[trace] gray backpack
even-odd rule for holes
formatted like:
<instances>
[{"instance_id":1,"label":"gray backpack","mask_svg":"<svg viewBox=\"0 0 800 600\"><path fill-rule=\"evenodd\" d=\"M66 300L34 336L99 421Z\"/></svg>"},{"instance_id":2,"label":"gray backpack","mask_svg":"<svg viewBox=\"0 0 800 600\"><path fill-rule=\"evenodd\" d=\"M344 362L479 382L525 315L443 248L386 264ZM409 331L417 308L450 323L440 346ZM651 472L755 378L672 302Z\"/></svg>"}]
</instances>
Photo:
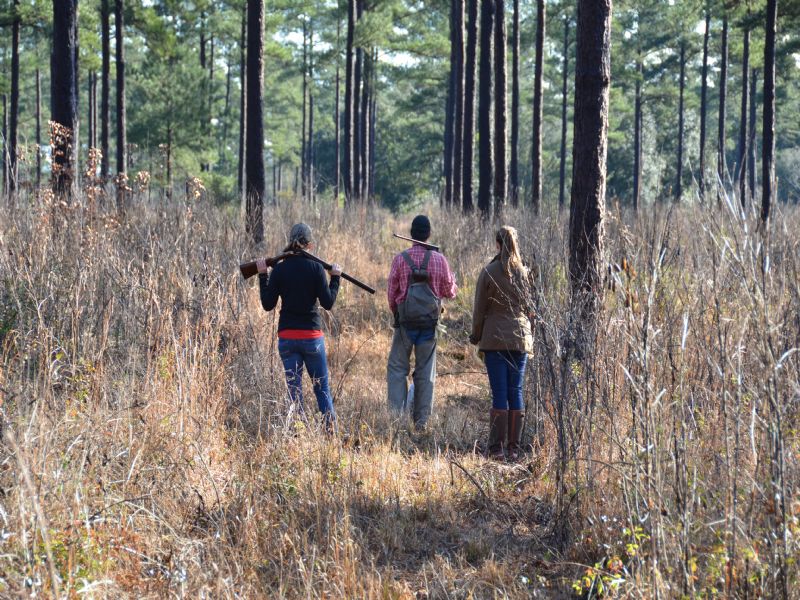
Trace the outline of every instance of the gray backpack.
<instances>
[{"instance_id":1,"label":"gray backpack","mask_svg":"<svg viewBox=\"0 0 800 600\"><path fill-rule=\"evenodd\" d=\"M402 252L402 257L411 269L406 298L398 305L398 324L408 329L430 329L436 327L441 310L441 301L434 294L430 286L429 280L428 265L431 251L428 249L419 267L414 263L407 251Z\"/></svg>"}]
</instances>

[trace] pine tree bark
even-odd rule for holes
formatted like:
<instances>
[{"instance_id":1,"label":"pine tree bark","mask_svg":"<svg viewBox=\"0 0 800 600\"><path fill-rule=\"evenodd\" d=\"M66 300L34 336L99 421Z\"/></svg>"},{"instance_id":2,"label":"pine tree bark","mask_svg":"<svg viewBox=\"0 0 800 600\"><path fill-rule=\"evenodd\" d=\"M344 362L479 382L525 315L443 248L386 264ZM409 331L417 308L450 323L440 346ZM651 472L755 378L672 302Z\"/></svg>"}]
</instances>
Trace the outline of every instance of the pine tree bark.
<instances>
[{"instance_id":1,"label":"pine tree bark","mask_svg":"<svg viewBox=\"0 0 800 600\"><path fill-rule=\"evenodd\" d=\"M511 43L513 56L512 63L512 99L511 122L511 152L509 172L509 195L511 202L514 207L518 206L519 196L519 126L520 104L519 69L520 41L519 33L520 23L519 0L513 0L512 37Z\"/></svg>"},{"instance_id":2,"label":"pine tree bark","mask_svg":"<svg viewBox=\"0 0 800 600\"><path fill-rule=\"evenodd\" d=\"M749 123L748 131L749 135L748 144L748 158L747 162L748 170L748 184L751 203L755 200L756 190L756 119L757 117L756 110L758 69L751 69L750 86Z\"/></svg>"},{"instance_id":3,"label":"pine tree bark","mask_svg":"<svg viewBox=\"0 0 800 600\"><path fill-rule=\"evenodd\" d=\"M602 262L606 177L607 138L610 77L611 0L579 0L578 7L573 149L573 170L569 228L569 271L572 290L584 319L593 317L598 309L602 290Z\"/></svg>"},{"instance_id":4,"label":"pine tree bark","mask_svg":"<svg viewBox=\"0 0 800 600\"><path fill-rule=\"evenodd\" d=\"M677 153L676 176L676 182L674 199L677 203L681 200L682 192L683 166L683 150L684 128L684 106L686 47L686 42L682 39L680 45L680 59L679 106L678 148Z\"/></svg>"},{"instance_id":5,"label":"pine tree bark","mask_svg":"<svg viewBox=\"0 0 800 600\"><path fill-rule=\"evenodd\" d=\"M362 85L359 104L360 108L359 115L359 134L360 146L359 150L360 178L359 195L362 202L366 202L368 198L369 180L368 182L369 172L370 154L371 150L369 146L369 124L371 120L370 113L370 90L373 64L372 63L371 51L369 52L362 50L363 57L362 80Z\"/></svg>"},{"instance_id":6,"label":"pine tree bark","mask_svg":"<svg viewBox=\"0 0 800 600\"><path fill-rule=\"evenodd\" d=\"M450 207L453 201L453 187L454 141L456 93L456 71L455 67L456 55L456 39L455 24L456 0L450 0L449 28L450 40L450 53L449 60L450 68L448 74L448 86L446 98L444 134L443 141L444 150L443 167L443 172L445 183L445 189L441 204Z\"/></svg>"},{"instance_id":7,"label":"pine tree bark","mask_svg":"<svg viewBox=\"0 0 800 600\"><path fill-rule=\"evenodd\" d=\"M542 115L543 111L542 92L543 60L546 14L545 0L537 0L536 56L535 61L533 106L533 130L531 200L531 204L535 213L539 212L542 196Z\"/></svg>"},{"instance_id":8,"label":"pine tree bark","mask_svg":"<svg viewBox=\"0 0 800 600\"><path fill-rule=\"evenodd\" d=\"M726 14L723 19L723 26L721 47L720 70L718 130L718 169L717 173L719 181L719 185L724 186L726 171L726 156L725 151L726 135L725 131L726 123L727 70L728 62L728 20Z\"/></svg>"},{"instance_id":9,"label":"pine tree bark","mask_svg":"<svg viewBox=\"0 0 800 600\"><path fill-rule=\"evenodd\" d=\"M52 54L51 91L52 121L63 128L63 135L55 135L53 147L53 191L58 195L70 195L72 185L76 177L78 106L78 84L77 61L78 39L78 11L77 0L61 0L53 3L53 50Z\"/></svg>"},{"instance_id":10,"label":"pine tree bark","mask_svg":"<svg viewBox=\"0 0 800 600\"><path fill-rule=\"evenodd\" d=\"M335 126L335 154L334 177L334 206L338 208L340 191L341 171L340 120L340 46L341 22L337 13L336 55L335 86L334 128Z\"/></svg>"},{"instance_id":11,"label":"pine tree bark","mask_svg":"<svg viewBox=\"0 0 800 600\"><path fill-rule=\"evenodd\" d=\"M495 215L500 215L505 204L507 193L507 58L507 36L506 32L504 0L495 0L494 35L494 74L495 84L494 113L495 117L494 140L495 149L494 168L494 203Z\"/></svg>"},{"instance_id":12,"label":"pine tree bark","mask_svg":"<svg viewBox=\"0 0 800 600\"><path fill-rule=\"evenodd\" d=\"M362 149L363 143L361 122L363 118L364 108L361 104L361 92L363 84L363 79L364 53L362 48L358 47L355 52L355 71L353 97L354 113L353 136L354 136L353 165L354 194L360 203L364 200L361 193L363 189L363 176ZM363 14L365 0L361 0L357 2L356 11L356 18L359 22Z\"/></svg>"},{"instance_id":13,"label":"pine tree bark","mask_svg":"<svg viewBox=\"0 0 800 600\"><path fill-rule=\"evenodd\" d=\"M10 181L9 156L8 129L8 99L7 94L2 94L2 156L0 157L2 164L2 196L5 197L9 194Z\"/></svg>"},{"instance_id":14,"label":"pine tree bark","mask_svg":"<svg viewBox=\"0 0 800 600\"><path fill-rule=\"evenodd\" d=\"M247 42L247 15L248 7L245 2L242 11L240 39L240 103L239 126L239 157L237 177L238 189L241 198L246 204L245 183L245 164L246 126L247 72L246 54Z\"/></svg>"},{"instance_id":15,"label":"pine tree bark","mask_svg":"<svg viewBox=\"0 0 800 600\"><path fill-rule=\"evenodd\" d=\"M471 213L473 209L473 187L472 183L473 169L473 147L475 127L474 109L475 103L475 88L477 53L478 27L478 0L466 0L468 7L468 22L466 52L464 108L464 136L462 166L462 205L464 213Z\"/></svg>"},{"instance_id":16,"label":"pine tree bark","mask_svg":"<svg viewBox=\"0 0 800 600\"><path fill-rule=\"evenodd\" d=\"M87 94L88 98L87 107L87 148L90 149L93 147L93 101L92 92L93 84L92 86L93 75L91 71L88 73L87 86Z\"/></svg>"},{"instance_id":17,"label":"pine tree bark","mask_svg":"<svg viewBox=\"0 0 800 600\"><path fill-rule=\"evenodd\" d=\"M307 79L308 69L307 65L308 55L307 45L308 31L307 23L304 19L303 24L303 36L302 81L302 108L301 139L301 163L300 167L301 179L301 195L304 201L307 200L307 176L308 172L307 159L307 110L308 84Z\"/></svg>"},{"instance_id":18,"label":"pine tree bark","mask_svg":"<svg viewBox=\"0 0 800 600\"><path fill-rule=\"evenodd\" d=\"M348 0L348 16L346 42L345 95L344 140L344 175L343 179L346 199L346 205L354 201L354 161L355 137L352 132L355 124L355 95L354 91L356 78L355 67L354 34L357 12L356 0Z\"/></svg>"},{"instance_id":19,"label":"pine tree bark","mask_svg":"<svg viewBox=\"0 0 800 600\"><path fill-rule=\"evenodd\" d=\"M19 104L19 57L20 29L19 0L13 0L13 7L12 35L11 82L10 115L8 152L9 166L8 192L10 201L14 199L18 181L18 126Z\"/></svg>"},{"instance_id":20,"label":"pine tree bark","mask_svg":"<svg viewBox=\"0 0 800 600\"><path fill-rule=\"evenodd\" d=\"M116 62L116 95L117 102L116 106L117 128L117 174L127 174L127 146L126 123L125 74L124 39L124 15L123 0L116 0L115 5Z\"/></svg>"},{"instance_id":21,"label":"pine tree bark","mask_svg":"<svg viewBox=\"0 0 800 600\"><path fill-rule=\"evenodd\" d=\"M109 0L102 0L101 7L102 64L101 73L101 91L100 122L101 132L100 136L101 158L101 178L106 179L109 174L109 162L110 158L109 151L110 103L110 12Z\"/></svg>"},{"instance_id":22,"label":"pine tree bark","mask_svg":"<svg viewBox=\"0 0 800 600\"><path fill-rule=\"evenodd\" d=\"M705 15L705 28L703 40L703 49L701 83L700 126L699 155L699 171L698 184L700 199L702 202L705 197L706 183L705 179L706 171L705 157L706 141L706 125L707 103L708 77L708 50L710 31L710 9L706 6Z\"/></svg>"},{"instance_id":23,"label":"pine tree bark","mask_svg":"<svg viewBox=\"0 0 800 600\"><path fill-rule=\"evenodd\" d=\"M246 133L246 227L255 244L260 244L264 238L263 209L266 181L263 151L264 145L263 114L264 52L264 0L248 0L247 31L247 110Z\"/></svg>"},{"instance_id":24,"label":"pine tree bark","mask_svg":"<svg viewBox=\"0 0 800 600\"><path fill-rule=\"evenodd\" d=\"M307 152L307 196L310 203L315 203L314 180L314 151L313 147L314 129L314 98L313 93L309 93L309 104Z\"/></svg>"},{"instance_id":25,"label":"pine tree bark","mask_svg":"<svg viewBox=\"0 0 800 600\"><path fill-rule=\"evenodd\" d=\"M465 7L464 0L451 0L455 6L455 22L454 26L455 32L455 60L452 67L455 72L454 135L453 144L452 205L459 208L462 204L463 188L464 122L464 11Z\"/></svg>"},{"instance_id":26,"label":"pine tree bark","mask_svg":"<svg viewBox=\"0 0 800 600\"><path fill-rule=\"evenodd\" d=\"M560 151L559 184L559 211L563 210L565 205L566 158L567 134L568 79L569 49L569 17L565 15L564 23L563 59L562 80L561 142Z\"/></svg>"},{"instance_id":27,"label":"pine tree bark","mask_svg":"<svg viewBox=\"0 0 800 600\"><path fill-rule=\"evenodd\" d=\"M41 185L41 124L41 75L38 66L36 69L36 188L39 189Z\"/></svg>"},{"instance_id":28,"label":"pine tree bark","mask_svg":"<svg viewBox=\"0 0 800 600\"><path fill-rule=\"evenodd\" d=\"M737 178L739 186L739 191L740 201L743 208L746 206L747 190L747 159L748 155L747 150L748 134L747 130L748 124L749 80L749 57L750 31L746 28L743 33L742 74L741 104L739 134L739 139L737 147Z\"/></svg>"},{"instance_id":29,"label":"pine tree bark","mask_svg":"<svg viewBox=\"0 0 800 600\"><path fill-rule=\"evenodd\" d=\"M774 193L775 117L775 50L777 23L777 0L767 0L764 57L764 65L762 143L762 195L761 216L762 222L768 222L770 215ZM783 595L788 598L788 593ZM783 582L785 586L785 576Z\"/></svg>"},{"instance_id":30,"label":"pine tree bark","mask_svg":"<svg viewBox=\"0 0 800 600\"><path fill-rule=\"evenodd\" d=\"M637 72L635 87L634 118L634 163L633 186L633 209L637 212L641 202L641 185L642 163L642 95L643 71L643 63L640 49L638 49L636 66Z\"/></svg>"},{"instance_id":31,"label":"pine tree bark","mask_svg":"<svg viewBox=\"0 0 800 600\"><path fill-rule=\"evenodd\" d=\"M494 5L493 0L480 0L481 4L479 88L478 130L479 146L479 178L478 207L484 218L488 217L491 208L493 168L492 121L491 115L492 105L493 23L494 13Z\"/></svg>"}]
</instances>

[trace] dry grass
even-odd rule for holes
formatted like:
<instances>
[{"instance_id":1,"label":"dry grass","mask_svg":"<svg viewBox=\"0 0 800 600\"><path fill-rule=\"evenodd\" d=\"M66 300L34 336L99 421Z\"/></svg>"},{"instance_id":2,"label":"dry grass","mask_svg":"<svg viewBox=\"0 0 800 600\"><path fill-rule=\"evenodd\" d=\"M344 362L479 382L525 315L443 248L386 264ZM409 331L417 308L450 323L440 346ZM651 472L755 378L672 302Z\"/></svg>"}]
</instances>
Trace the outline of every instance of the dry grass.
<instances>
[{"instance_id":1,"label":"dry grass","mask_svg":"<svg viewBox=\"0 0 800 600\"><path fill-rule=\"evenodd\" d=\"M384 293L389 260L402 247L391 231L407 231L409 220L380 211L314 211L298 205L268 211L268 253L277 252L292 221L307 220L318 232L318 252L379 289L374 298L344 282L335 310L326 319L329 359L343 439L329 440L288 413L275 339L276 315L262 312L255 285L241 281L236 264L251 255L236 211L197 201L167 204L134 196L124 217L90 203L21 202L0 225L0 392L3 434L0 450L0 595L123 597L453 598L557 597L606 591L633 598L796 595L800 505L797 501L800 307L796 210L779 216L768 240L754 230L755 218L723 209L608 215L609 256L619 265L623 256L633 269L612 272L592 358L576 362L565 343L571 324L565 275L564 218L509 214L542 269L537 348L527 385L529 451L519 465L498 465L480 456L489 405L487 381L467 337L475 276L492 251L493 232L478 221L433 210L434 235L455 268L462 292L448 307L440 347L435 417L426 435L410 434L405 423L393 423L385 408L385 366L391 331Z\"/></svg>"}]
</instances>

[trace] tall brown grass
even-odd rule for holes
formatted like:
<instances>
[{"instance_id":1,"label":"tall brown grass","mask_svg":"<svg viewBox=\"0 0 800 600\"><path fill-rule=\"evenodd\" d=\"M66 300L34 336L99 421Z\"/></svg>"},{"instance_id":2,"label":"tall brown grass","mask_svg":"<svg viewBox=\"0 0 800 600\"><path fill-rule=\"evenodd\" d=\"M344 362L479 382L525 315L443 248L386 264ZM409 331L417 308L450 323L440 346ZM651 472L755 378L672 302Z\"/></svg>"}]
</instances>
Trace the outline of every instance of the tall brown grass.
<instances>
[{"instance_id":1,"label":"tall brown grass","mask_svg":"<svg viewBox=\"0 0 800 600\"><path fill-rule=\"evenodd\" d=\"M0 396L3 434L0 449L0 596L65 597L476 598L622 595L636 598L796 596L800 504L797 500L800 303L797 210L777 214L768 236L756 229L757 219L734 208L652 208L635 215L613 209L608 213L608 287L592 353L579 362L570 350L571 316L565 272L565 216L508 213L505 220L519 228L526 256L539 265L537 344L526 385L528 453L515 466L488 462L482 454L490 396L481 363L467 342L475 277L493 252L493 229L479 220L431 209L435 238L452 263L461 289L442 322L434 421L425 435L414 434L385 411L385 366L392 329L384 292L389 261L403 246L390 233L407 231L410 220L376 209L346 211L293 203L266 211L267 253L277 253L292 222L304 219L316 229L318 253L380 289L373 297L344 282L335 309L324 318L341 436L330 440L289 409L276 344L276 314L262 312L254 282L245 283L237 273L238 261L252 257L237 210L196 199L164 201L134 192L123 216L97 202L22 199L0 224ZM311 389L306 390L308 415L316 414Z\"/></svg>"}]
</instances>

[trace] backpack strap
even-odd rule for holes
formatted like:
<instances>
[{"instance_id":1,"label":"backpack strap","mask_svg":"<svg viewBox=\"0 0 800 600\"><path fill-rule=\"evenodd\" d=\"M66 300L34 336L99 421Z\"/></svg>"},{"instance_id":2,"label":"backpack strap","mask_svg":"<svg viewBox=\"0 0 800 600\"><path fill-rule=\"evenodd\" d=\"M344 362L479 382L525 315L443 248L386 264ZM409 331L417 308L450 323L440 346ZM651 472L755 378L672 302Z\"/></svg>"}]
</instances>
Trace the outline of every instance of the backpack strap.
<instances>
[{"instance_id":1,"label":"backpack strap","mask_svg":"<svg viewBox=\"0 0 800 600\"><path fill-rule=\"evenodd\" d=\"M414 262L407 251L404 251L400 254L411 269L412 272L416 271L419 267Z\"/></svg>"},{"instance_id":2,"label":"backpack strap","mask_svg":"<svg viewBox=\"0 0 800 600\"><path fill-rule=\"evenodd\" d=\"M423 260L420 266L420 270L427 271L427 269L429 262L431 254L431 250L426 250Z\"/></svg>"}]
</instances>

